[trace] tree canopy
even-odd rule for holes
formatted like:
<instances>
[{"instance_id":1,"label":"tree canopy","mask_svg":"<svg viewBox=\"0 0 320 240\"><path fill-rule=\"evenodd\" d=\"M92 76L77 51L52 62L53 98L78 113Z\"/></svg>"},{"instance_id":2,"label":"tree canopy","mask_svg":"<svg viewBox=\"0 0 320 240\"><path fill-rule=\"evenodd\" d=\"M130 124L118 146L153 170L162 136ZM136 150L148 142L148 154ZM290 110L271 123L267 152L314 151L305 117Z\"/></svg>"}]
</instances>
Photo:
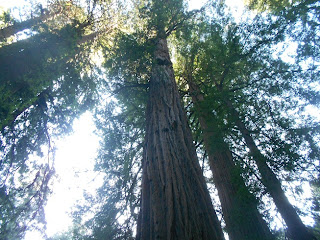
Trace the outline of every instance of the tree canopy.
<instances>
[{"instance_id":1,"label":"tree canopy","mask_svg":"<svg viewBox=\"0 0 320 240\"><path fill-rule=\"evenodd\" d=\"M88 110L92 111L101 141L95 171L104 173L104 182L95 195L87 195L85 204L77 206L73 213L74 223L70 231L48 239L224 239L223 232L231 239L319 239L319 116L313 113L319 111L319 1L249 1L242 18L235 20L224 1L208 1L200 10L188 10L188 2L180 0L145 0L111 1L91 0L84 3L73 1L51 1L45 8L39 4L34 13L19 21L9 12L4 12L1 17L0 48L0 210L2 214L0 221L0 235L5 239L21 239L29 229L45 229L45 205L51 191L50 184L54 179L54 140L72 132L72 121ZM275 226L276 216L281 216L283 224L280 228ZM312 195L305 198L305 187L312 189ZM297 208L297 201L303 201L308 208ZM16 33L28 29L23 40ZM98 63L92 57L96 52L101 56Z\"/></svg>"}]
</instances>

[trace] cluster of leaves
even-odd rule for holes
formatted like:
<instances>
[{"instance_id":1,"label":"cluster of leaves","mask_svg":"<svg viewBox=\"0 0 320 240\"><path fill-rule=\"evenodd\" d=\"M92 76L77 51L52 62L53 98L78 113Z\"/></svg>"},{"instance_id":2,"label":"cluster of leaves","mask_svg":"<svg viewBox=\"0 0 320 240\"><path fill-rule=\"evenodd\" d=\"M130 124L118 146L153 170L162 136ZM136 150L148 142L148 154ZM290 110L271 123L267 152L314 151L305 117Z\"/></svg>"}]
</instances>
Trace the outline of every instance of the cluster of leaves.
<instances>
[{"instance_id":1,"label":"cluster of leaves","mask_svg":"<svg viewBox=\"0 0 320 240\"><path fill-rule=\"evenodd\" d=\"M4 46L0 48L1 69L0 86L1 117L0 122L1 127L0 144L0 171L1 175L0 184L1 193L0 204L0 211L4 214L0 224L0 232L4 239L21 239L27 229L40 227L39 220L45 227L45 220L43 207L50 192L49 185L50 180L54 174L54 139L66 134L72 130L72 121L94 105L96 93L97 70L91 68L89 55L91 50L84 43L79 47L79 42L87 25L72 21L62 26L57 23L54 28L44 22L34 28L34 35L22 40Z\"/></svg>"},{"instance_id":2,"label":"cluster of leaves","mask_svg":"<svg viewBox=\"0 0 320 240\"><path fill-rule=\"evenodd\" d=\"M0 22L1 26L0 24L1 28L3 28L8 25L13 24L15 20L14 19L11 15L10 11L9 10L5 11L1 9Z\"/></svg>"},{"instance_id":3,"label":"cluster of leaves","mask_svg":"<svg viewBox=\"0 0 320 240\"><path fill-rule=\"evenodd\" d=\"M102 138L95 169L104 175L104 182L95 196L87 196L87 205L80 205L74 213L74 224L73 236L82 239L98 239L102 238L115 239L133 239L133 230L137 220L140 200L141 165L143 146L145 120L144 116L148 82L151 65L150 46L141 44L141 39L134 35L119 33L115 35L113 47L104 46L105 60L104 65L106 70L107 81L103 81L99 88L101 95L100 104L95 111L96 125L99 134ZM88 209L94 216L88 220L84 220Z\"/></svg>"},{"instance_id":4,"label":"cluster of leaves","mask_svg":"<svg viewBox=\"0 0 320 240\"><path fill-rule=\"evenodd\" d=\"M97 192L96 196L87 196L87 205L78 206L78 209L74 213L75 231L72 236L77 236L81 239L101 239L106 237L110 239L133 239L133 232L134 226L137 220L140 192L141 164L144 131L143 130L143 122L138 112L140 109L133 105L119 108L119 103L109 102L106 107L97 113L97 125L100 133L103 137L96 165L95 170L103 174L104 178L102 186ZM84 218L89 212L95 216L84 222ZM133 112L138 113L137 115L133 116Z\"/></svg>"},{"instance_id":5,"label":"cluster of leaves","mask_svg":"<svg viewBox=\"0 0 320 240\"><path fill-rule=\"evenodd\" d=\"M289 182L296 180L300 182L310 181L318 170L318 160L319 146L317 142L319 135L319 125L318 121L304 113L306 106L317 102L316 98L319 93L313 87L317 86L318 78L314 74L315 68L301 68L301 60L291 64L284 62L280 56L274 57L274 46L286 39L288 29L294 28L300 30L295 21L289 28L286 15L276 18L272 15L262 17L258 15L253 19L248 19L245 23L235 24L223 11L214 5L215 13L211 14L218 17L210 20L201 18L187 26L187 30L182 29L176 33L175 45L177 62L175 66L180 81L185 81L192 74L192 80L198 85L206 100L202 105L204 111L213 113L217 119L216 129L221 131L233 152L235 162L241 166L248 185L261 199L265 193L264 188L259 181L260 177L246 144L243 140L243 135L235 122L239 119L246 126L261 152L265 155L269 165L282 181ZM227 103L231 104L240 116L235 117ZM294 195L302 194L298 186ZM195 128L196 136L201 136L201 132ZM191 108L191 112L197 111Z\"/></svg>"}]
</instances>

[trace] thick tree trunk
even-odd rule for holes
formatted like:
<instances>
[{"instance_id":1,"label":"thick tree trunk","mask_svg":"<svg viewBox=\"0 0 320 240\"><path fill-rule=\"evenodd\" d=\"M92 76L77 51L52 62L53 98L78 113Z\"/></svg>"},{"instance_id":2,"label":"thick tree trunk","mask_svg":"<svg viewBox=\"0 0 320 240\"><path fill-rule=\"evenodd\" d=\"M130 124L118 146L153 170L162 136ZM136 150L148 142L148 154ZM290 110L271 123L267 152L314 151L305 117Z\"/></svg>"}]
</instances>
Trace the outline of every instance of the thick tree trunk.
<instances>
[{"instance_id":1,"label":"thick tree trunk","mask_svg":"<svg viewBox=\"0 0 320 240\"><path fill-rule=\"evenodd\" d=\"M143 165L143 173L141 207L140 218L137 231L137 239L146 240L161 239L176 240L212 240L224 238L218 219L213 208L207 187L199 165L192 139L191 131L188 125L186 115L181 104L168 51L166 39L158 39L154 56L154 63L150 83L149 98L146 116L147 121Z\"/></svg>"},{"instance_id":2,"label":"thick tree trunk","mask_svg":"<svg viewBox=\"0 0 320 240\"><path fill-rule=\"evenodd\" d=\"M267 163L267 159L260 151L256 145L249 131L241 120L239 114L233 106L230 100L225 100L226 105L229 109L234 119L236 124L240 131L243 136L252 156L256 163L262 179L262 182L273 199L281 215L285 221L288 228L289 236L291 239L298 240L311 240L316 239L308 230L301 220L293 206L290 203L281 187L281 183L274 173L270 168Z\"/></svg>"},{"instance_id":3,"label":"thick tree trunk","mask_svg":"<svg viewBox=\"0 0 320 240\"><path fill-rule=\"evenodd\" d=\"M189 90L196 108L203 133L203 138L209 158L210 167L212 171L215 185L218 191L227 231L229 235L230 240L258 240L274 239L270 231L266 222L264 221L257 208L258 201L256 199L248 190L241 175L241 169L235 165L232 158L232 154L227 143L224 140L222 135L216 127L215 118L211 112L204 109L201 105L204 101L204 97L201 93L199 88L196 84L192 82L192 77L189 73L188 80Z\"/></svg>"}]
</instances>

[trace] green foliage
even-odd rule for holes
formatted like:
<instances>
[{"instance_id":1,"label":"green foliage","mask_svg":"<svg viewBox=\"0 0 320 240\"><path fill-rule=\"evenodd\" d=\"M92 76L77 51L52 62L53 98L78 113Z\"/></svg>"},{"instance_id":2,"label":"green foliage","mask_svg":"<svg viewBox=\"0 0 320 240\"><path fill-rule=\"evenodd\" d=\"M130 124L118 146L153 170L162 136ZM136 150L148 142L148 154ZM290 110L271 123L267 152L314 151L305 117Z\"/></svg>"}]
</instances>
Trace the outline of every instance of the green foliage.
<instances>
[{"instance_id":1,"label":"green foliage","mask_svg":"<svg viewBox=\"0 0 320 240\"><path fill-rule=\"evenodd\" d=\"M74 214L76 225L80 227L74 235L81 239L101 239L105 238L112 239L133 239L133 231L136 222L139 203L140 189L141 167L142 151L144 135L144 111L142 106L136 106L134 101L123 103L116 101L109 101L104 108L97 111L96 116L97 126L98 130L103 138L96 165L95 170L104 174L104 182L98 191L96 196L87 196L87 202L88 206L84 205L78 207ZM87 221L85 215L91 212L94 216Z\"/></svg>"},{"instance_id":2,"label":"green foliage","mask_svg":"<svg viewBox=\"0 0 320 240\"><path fill-rule=\"evenodd\" d=\"M144 134L145 114L145 106L147 95L147 90L151 67L151 58L152 46L137 34L125 34L119 32L113 41L113 45L104 47L105 60L104 64L108 78L100 87L99 92L103 95L110 94L109 99L102 98L100 104L95 113L96 123L99 134L103 137L96 164L95 170L104 174L104 183L95 196L88 196L87 205L79 206L74 213L76 231L73 235L80 239L133 239L133 230L135 226L139 204L141 173L141 163ZM88 220L84 220L91 208L93 216Z\"/></svg>"},{"instance_id":3,"label":"green foliage","mask_svg":"<svg viewBox=\"0 0 320 240\"><path fill-rule=\"evenodd\" d=\"M266 10L261 8L261 6L269 8L273 11L271 13L276 19L275 23L278 29L282 29L285 31L287 40L289 40L298 44L297 50L295 55L297 60L303 63L303 66L309 65L310 70L312 68L317 74L319 71L318 66L320 50L319 49L319 29L320 25L319 12L320 10L318 1L314 0L307 0L303 1L272 1L265 3L265 1L250 1L253 8L257 8L261 10Z\"/></svg>"},{"instance_id":4,"label":"green foliage","mask_svg":"<svg viewBox=\"0 0 320 240\"><path fill-rule=\"evenodd\" d=\"M38 34L33 37L0 48L0 63L1 67L0 88L1 96L0 101L1 129L11 124L19 114L25 110L36 101L40 93L49 87L53 87L53 80L56 80L66 68L65 64L75 55L76 45L79 34L77 30L68 25L57 34L47 33Z\"/></svg>"},{"instance_id":5,"label":"green foliage","mask_svg":"<svg viewBox=\"0 0 320 240\"><path fill-rule=\"evenodd\" d=\"M71 240L72 238L71 230L70 232L60 233L54 235L54 236L47 238L45 239L48 240Z\"/></svg>"},{"instance_id":6,"label":"green foliage","mask_svg":"<svg viewBox=\"0 0 320 240\"><path fill-rule=\"evenodd\" d=\"M213 112L216 118L215 129L221 133L231 148L239 166L243 169L243 173L251 190L261 197L265 194L263 187L258 181L259 175L246 146L243 141L243 137L236 125L237 120L228 107L226 103L231 102L240 116L240 120L245 124L256 141L260 150L266 157L269 165L281 180L289 182L294 180L303 181L310 181L312 174L317 172L317 166L319 146L316 142L319 136L319 122L309 118L302 118L305 107L311 104L317 104L318 91L312 87L317 85L317 78L314 74L314 69L306 69L301 67L300 62L289 64L274 56L272 51L274 47L286 38L287 27L285 18L264 17L258 16L254 19L237 25L225 14L218 15L223 12L223 8L215 8L218 10L212 14L213 18L201 18L191 23L177 33L173 42L177 45L175 55L177 62L175 66L179 81L185 81L185 78L192 76L193 80L200 88L205 100L201 106L204 111ZM201 134L194 124L195 136L201 139ZM317 57L313 52L310 56ZM218 145L210 147L222 147Z\"/></svg>"},{"instance_id":7,"label":"green foliage","mask_svg":"<svg viewBox=\"0 0 320 240\"><path fill-rule=\"evenodd\" d=\"M14 24L15 20L14 19L11 15L10 10L5 11L1 9L0 8L1 13L0 18L0 28L3 28L8 25L13 24Z\"/></svg>"},{"instance_id":8,"label":"green foliage","mask_svg":"<svg viewBox=\"0 0 320 240\"><path fill-rule=\"evenodd\" d=\"M48 191L49 193L48 183L53 173L52 169L45 165L39 166L37 173L34 169L34 165L29 164L25 169L19 169L20 171L15 170L16 172L11 171L10 174L20 179L19 180L10 178L11 177L6 176L7 183L0 188L0 207L2 215L2 218L0 222L0 230L2 239L20 239L23 237L27 227L31 227L39 228L39 223L43 225L45 224L44 211L43 206L47 199ZM29 174L29 179L23 179L22 174ZM15 185L15 187L11 186Z\"/></svg>"},{"instance_id":9,"label":"green foliage","mask_svg":"<svg viewBox=\"0 0 320 240\"><path fill-rule=\"evenodd\" d=\"M138 16L146 22L146 27L151 33L153 32L157 35L164 37L168 31L172 31L170 30L176 27L174 26L182 20L184 16L183 11L183 1L179 0L175 0L163 2L151 0L152 1L142 1L141 6L142 6L139 10L140 16Z\"/></svg>"},{"instance_id":10,"label":"green foliage","mask_svg":"<svg viewBox=\"0 0 320 240\"><path fill-rule=\"evenodd\" d=\"M109 47L105 48L105 66L108 72L108 75L111 79L111 88L117 93L121 91L121 87L127 84L134 87L134 86L139 87L139 85L143 86L148 83L151 69L151 65L152 57L151 55L153 47L151 43L141 38L139 34L133 34L129 35L124 33L119 33L115 36L114 43L116 45Z\"/></svg>"},{"instance_id":11,"label":"green foliage","mask_svg":"<svg viewBox=\"0 0 320 240\"><path fill-rule=\"evenodd\" d=\"M94 94L91 84L93 79L89 76L80 77L78 72L70 73L65 75L55 82L55 89L49 88L40 94L38 100L18 117L10 128L6 128L2 133L1 139L1 159L0 170L2 178L1 181L1 187L5 193L5 198L0 199L0 208L3 213L8 212L1 225L1 234L22 234L28 228L33 227L30 224L31 220L38 218L44 219L42 207L46 201L49 190L48 184L54 172L53 166L54 162L54 144L52 139L70 132L73 119L77 117L82 113L92 106ZM34 161L30 160L35 157Z\"/></svg>"},{"instance_id":12,"label":"green foliage","mask_svg":"<svg viewBox=\"0 0 320 240\"><path fill-rule=\"evenodd\" d=\"M72 121L79 115L93 106L95 99L96 77L96 69L90 69L87 48L77 46L83 33L83 27L75 23L48 29L43 23L40 33L26 39L1 47L0 52L1 71L0 82L0 124L1 128L0 143L0 172L1 176L0 183L1 192L0 205L0 210L3 214L0 223L0 235L6 239L21 239L27 230L35 228L41 230L45 228L45 219L43 207L50 192L49 183L54 175L54 139L71 131Z\"/></svg>"},{"instance_id":13,"label":"green foliage","mask_svg":"<svg viewBox=\"0 0 320 240\"><path fill-rule=\"evenodd\" d=\"M289 7L297 3L302 2L298 0L292 0L294 1L288 0L269 0L265 1L255 0L245 0L244 2L250 7L248 8L254 9L258 11L269 11L278 12L287 7Z\"/></svg>"}]
</instances>

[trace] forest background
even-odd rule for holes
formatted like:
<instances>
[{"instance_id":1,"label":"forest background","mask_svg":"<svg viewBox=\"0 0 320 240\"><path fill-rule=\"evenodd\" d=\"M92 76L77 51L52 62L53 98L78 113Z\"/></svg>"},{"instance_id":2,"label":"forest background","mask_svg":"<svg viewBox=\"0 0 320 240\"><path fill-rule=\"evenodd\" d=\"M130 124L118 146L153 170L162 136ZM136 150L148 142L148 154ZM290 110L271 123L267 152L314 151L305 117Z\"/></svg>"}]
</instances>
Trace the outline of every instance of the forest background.
<instances>
[{"instance_id":1,"label":"forest background","mask_svg":"<svg viewBox=\"0 0 320 240\"><path fill-rule=\"evenodd\" d=\"M250 9L245 10L241 18L235 19L223 1L207 1L201 9L191 10L181 1L168 1L168 6L162 6L161 1L71 1L51 1L44 3L33 3L33 10L20 11L20 18L11 10L2 12L0 60L1 66L1 186L1 236L5 239L19 239L39 231L43 235L38 239L131 239L139 233L138 217L145 194L141 193L143 170L148 168L141 159L158 159L145 153L148 143L145 139L148 122L147 104L150 92L150 79L154 79L155 65L167 67L172 60L179 95L190 127L201 170L197 175L204 175L213 201L216 214L225 235L232 239L257 239L257 235L247 236L248 232L255 232L265 239L312 239L318 236L319 202L318 176L319 170L319 118L318 114L319 80L319 3L315 1L286 1L274 3L247 2ZM55 173L60 168L70 175L76 173L83 180L83 170L91 179L83 198L73 210L73 223L66 232L47 237L44 209L57 180ZM92 112L100 142L94 169L89 169L86 162L82 168L77 153L83 148L87 152L91 141L98 145L97 138L87 138L83 145L78 142L71 155L60 165L54 162L58 139L71 133L73 121L87 111ZM171 59L155 57L154 46L164 38L168 39ZM180 125L173 119L162 132L175 132ZM251 215L259 224L243 221ZM67 168L74 158L77 169ZM306 235L297 236L292 226ZM65 148L71 148L69 143L64 142ZM214 222L215 228L220 229L220 224ZM84 123L79 129L92 124ZM182 180L181 186L189 185Z\"/></svg>"}]
</instances>

